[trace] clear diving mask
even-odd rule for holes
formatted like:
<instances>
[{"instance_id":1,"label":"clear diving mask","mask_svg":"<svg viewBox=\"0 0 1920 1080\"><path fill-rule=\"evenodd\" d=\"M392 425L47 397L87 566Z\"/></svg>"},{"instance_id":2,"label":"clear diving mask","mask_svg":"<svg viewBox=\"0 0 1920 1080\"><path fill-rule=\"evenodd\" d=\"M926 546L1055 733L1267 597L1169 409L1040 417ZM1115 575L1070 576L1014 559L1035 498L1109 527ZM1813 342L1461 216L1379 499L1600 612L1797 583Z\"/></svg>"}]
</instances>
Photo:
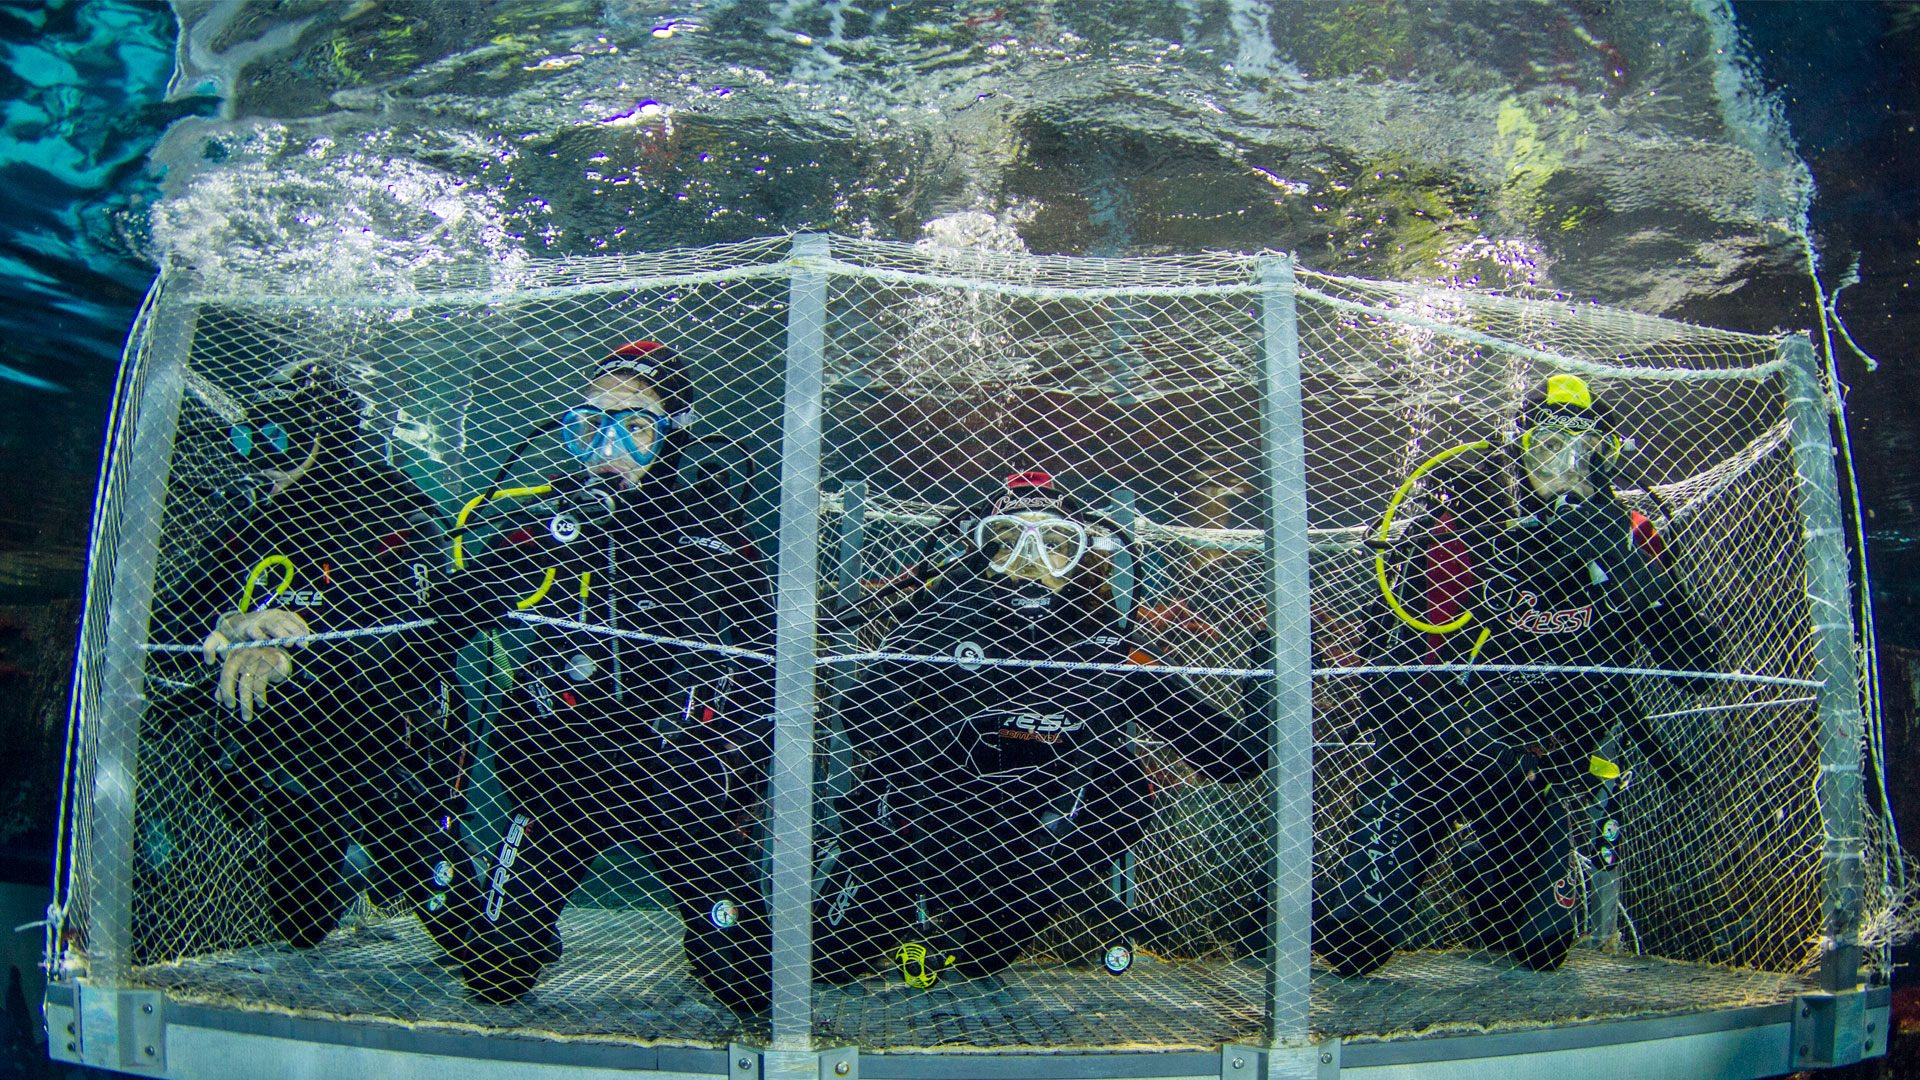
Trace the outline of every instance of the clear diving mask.
<instances>
[{"instance_id":1,"label":"clear diving mask","mask_svg":"<svg viewBox=\"0 0 1920 1080\"><path fill-rule=\"evenodd\" d=\"M1032 514L991 515L979 521L974 530L974 545L989 557L989 568L1000 573L1027 566L1041 568L1054 578L1064 577L1081 562L1089 548L1088 534L1085 525L1059 516Z\"/></svg>"},{"instance_id":2,"label":"clear diving mask","mask_svg":"<svg viewBox=\"0 0 1920 1080\"><path fill-rule=\"evenodd\" d=\"M1596 466L1606 463L1609 435L1590 422L1572 423L1557 421L1544 421L1521 435L1521 463L1529 484L1541 495L1570 494L1585 498L1595 493Z\"/></svg>"}]
</instances>

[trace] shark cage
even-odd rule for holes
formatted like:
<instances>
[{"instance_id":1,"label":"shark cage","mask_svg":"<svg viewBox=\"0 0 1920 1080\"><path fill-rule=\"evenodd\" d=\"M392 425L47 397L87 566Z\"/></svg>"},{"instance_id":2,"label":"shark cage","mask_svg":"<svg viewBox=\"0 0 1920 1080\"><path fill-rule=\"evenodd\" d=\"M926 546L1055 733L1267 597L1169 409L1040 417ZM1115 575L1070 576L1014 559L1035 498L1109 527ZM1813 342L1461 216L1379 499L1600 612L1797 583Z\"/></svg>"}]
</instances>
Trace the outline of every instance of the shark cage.
<instances>
[{"instance_id":1,"label":"shark cage","mask_svg":"<svg viewBox=\"0 0 1920 1080\"><path fill-rule=\"evenodd\" d=\"M1902 900L1879 788L1870 659L1836 466L1834 387L1806 337L1738 335L1587 304L1309 273L1283 253L1068 259L803 235L690 250L453 270L391 282L207 281L175 269L158 282L128 342L101 481L75 690L44 1009L53 1057L145 1076L352 1075L852 1077L1763 1076L1885 1053L1888 928Z\"/></svg>"}]
</instances>

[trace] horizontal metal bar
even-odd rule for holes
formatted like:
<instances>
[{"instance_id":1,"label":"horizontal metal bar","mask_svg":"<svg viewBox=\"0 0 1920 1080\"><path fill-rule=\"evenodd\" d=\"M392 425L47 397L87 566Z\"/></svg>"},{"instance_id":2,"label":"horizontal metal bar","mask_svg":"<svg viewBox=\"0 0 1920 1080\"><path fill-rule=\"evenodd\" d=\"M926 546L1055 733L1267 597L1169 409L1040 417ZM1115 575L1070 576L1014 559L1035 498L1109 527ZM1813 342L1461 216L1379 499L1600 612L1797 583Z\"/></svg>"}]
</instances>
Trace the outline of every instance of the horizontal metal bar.
<instances>
[{"instance_id":1,"label":"horizontal metal bar","mask_svg":"<svg viewBox=\"0 0 1920 1080\"><path fill-rule=\"evenodd\" d=\"M724 1074L729 1070L726 1051L694 1047L646 1046L501 1037L359 1021L332 1021L265 1012L169 1002L168 1011L170 1034L177 1039L187 1027L291 1042L372 1049L390 1054L407 1054L492 1062L708 1075ZM71 991L65 987L49 987L48 1001L55 1002L57 990Z\"/></svg>"},{"instance_id":2,"label":"horizontal metal bar","mask_svg":"<svg viewBox=\"0 0 1920 1080\"><path fill-rule=\"evenodd\" d=\"M435 306L486 306L614 292L627 292L754 279L785 279L794 271L786 261L715 270L638 276L605 281L551 286L502 286L441 292L393 292L370 289L354 293L269 295L197 292L187 295L186 303L258 307L405 309Z\"/></svg>"}]
</instances>

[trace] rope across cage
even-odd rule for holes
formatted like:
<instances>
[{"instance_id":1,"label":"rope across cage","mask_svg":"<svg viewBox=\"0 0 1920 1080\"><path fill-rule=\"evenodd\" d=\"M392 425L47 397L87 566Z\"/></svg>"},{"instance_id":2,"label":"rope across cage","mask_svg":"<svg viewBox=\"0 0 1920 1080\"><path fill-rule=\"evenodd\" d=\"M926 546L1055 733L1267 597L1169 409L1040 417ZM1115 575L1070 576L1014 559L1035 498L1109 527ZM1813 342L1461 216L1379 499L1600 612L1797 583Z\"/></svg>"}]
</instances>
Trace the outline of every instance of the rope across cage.
<instances>
[{"instance_id":1,"label":"rope across cage","mask_svg":"<svg viewBox=\"0 0 1920 1080\"><path fill-rule=\"evenodd\" d=\"M1884 852L1844 778L1852 647L1824 610L1837 536L1814 521L1806 363L1792 340L1732 334L1587 305L1313 274L1274 254L1083 260L809 237L563 263L494 289L217 293L172 275L139 325L115 439L126 477L106 493L80 684L68 871L50 938L53 969L217 1007L692 1048L787 1039L891 1050L1198 1050L1573 1022L1771 1003L1804 991L1828 952L1886 905ZM1528 477L1543 387L1560 376L1607 410L1598 486L1569 502Z\"/></svg>"}]
</instances>

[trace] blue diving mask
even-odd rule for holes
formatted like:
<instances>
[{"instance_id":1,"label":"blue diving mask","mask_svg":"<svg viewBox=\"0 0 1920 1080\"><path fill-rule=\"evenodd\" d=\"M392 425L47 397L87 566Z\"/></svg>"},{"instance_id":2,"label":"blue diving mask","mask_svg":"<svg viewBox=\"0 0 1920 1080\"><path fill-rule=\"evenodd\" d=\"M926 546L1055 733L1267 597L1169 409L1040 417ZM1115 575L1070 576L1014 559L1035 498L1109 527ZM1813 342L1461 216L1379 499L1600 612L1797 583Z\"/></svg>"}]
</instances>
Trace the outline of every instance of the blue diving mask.
<instances>
[{"instance_id":1,"label":"blue diving mask","mask_svg":"<svg viewBox=\"0 0 1920 1080\"><path fill-rule=\"evenodd\" d=\"M258 437L264 449L269 448L274 452L285 453L290 449L290 435L280 424L269 421L256 428L245 424L235 424L229 430L229 442L235 453L244 458L252 455Z\"/></svg>"},{"instance_id":2,"label":"blue diving mask","mask_svg":"<svg viewBox=\"0 0 1920 1080\"><path fill-rule=\"evenodd\" d=\"M286 471L298 467L307 447L295 445L296 441L288 426L272 420L256 424L239 423L231 426L228 433L229 449L251 468Z\"/></svg>"},{"instance_id":3,"label":"blue diving mask","mask_svg":"<svg viewBox=\"0 0 1920 1080\"><path fill-rule=\"evenodd\" d=\"M561 426L562 439L567 449L575 458L590 465L616 461L624 457L630 459L636 467L648 465L656 459L674 422L672 417L645 409L604 410L588 406L571 408L564 414Z\"/></svg>"}]
</instances>

